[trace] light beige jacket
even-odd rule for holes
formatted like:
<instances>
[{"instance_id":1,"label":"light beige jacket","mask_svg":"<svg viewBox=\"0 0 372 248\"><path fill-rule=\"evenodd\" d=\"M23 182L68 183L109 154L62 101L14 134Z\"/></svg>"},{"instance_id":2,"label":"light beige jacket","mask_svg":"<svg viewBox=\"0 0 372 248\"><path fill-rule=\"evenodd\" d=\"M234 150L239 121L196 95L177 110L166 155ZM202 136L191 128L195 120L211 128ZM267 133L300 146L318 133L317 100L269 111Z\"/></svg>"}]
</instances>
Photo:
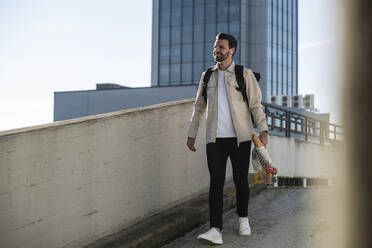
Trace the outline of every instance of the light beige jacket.
<instances>
[{"instance_id":1,"label":"light beige jacket","mask_svg":"<svg viewBox=\"0 0 372 248\"><path fill-rule=\"evenodd\" d=\"M232 117L232 119L237 137L239 143L245 141L251 140L254 130L251 119L251 112L259 132L268 131L265 113L263 112L261 103L262 97L261 91L252 70L244 68L243 74L246 85L247 96L249 103L249 112L246 102L243 100L242 93L236 89L238 86L234 70L235 64L233 61L232 63L225 72L225 85ZM207 104L202 96L203 86L203 80L205 73L203 71L200 81L199 86L194 104L193 111L188 132L188 137L196 138L199 126L206 111L206 119L207 123L206 132L206 139L207 143L215 142L216 138L218 106L218 66L217 64L213 67L207 90Z\"/></svg>"}]
</instances>

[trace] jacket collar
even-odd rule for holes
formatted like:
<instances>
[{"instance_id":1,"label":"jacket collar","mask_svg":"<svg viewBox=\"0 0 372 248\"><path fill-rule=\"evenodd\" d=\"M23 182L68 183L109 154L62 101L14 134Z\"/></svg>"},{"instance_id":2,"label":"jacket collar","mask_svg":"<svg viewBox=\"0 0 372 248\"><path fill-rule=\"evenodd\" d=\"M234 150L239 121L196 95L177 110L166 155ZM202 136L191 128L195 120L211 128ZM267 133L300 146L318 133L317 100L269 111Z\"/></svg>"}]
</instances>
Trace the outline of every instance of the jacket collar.
<instances>
[{"instance_id":1,"label":"jacket collar","mask_svg":"<svg viewBox=\"0 0 372 248\"><path fill-rule=\"evenodd\" d=\"M235 69L235 63L233 60L232 62L229 67L228 67L226 71L233 73L235 72L234 67ZM216 63L212 68L211 70L214 71L218 69L218 64Z\"/></svg>"}]
</instances>

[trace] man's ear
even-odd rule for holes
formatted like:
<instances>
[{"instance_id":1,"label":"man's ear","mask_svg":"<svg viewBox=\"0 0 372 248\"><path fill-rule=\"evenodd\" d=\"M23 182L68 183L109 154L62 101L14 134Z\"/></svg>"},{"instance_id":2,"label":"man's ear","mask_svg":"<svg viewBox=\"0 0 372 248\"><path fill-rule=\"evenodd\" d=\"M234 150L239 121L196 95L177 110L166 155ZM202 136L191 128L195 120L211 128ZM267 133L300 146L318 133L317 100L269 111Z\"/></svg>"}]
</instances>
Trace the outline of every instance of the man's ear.
<instances>
[{"instance_id":1,"label":"man's ear","mask_svg":"<svg viewBox=\"0 0 372 248\"><path fill-rule=\"evenodd\" d=\"M231 48L230 51L231 55L234 55L235 51L235 48Z\"/></svg>"}]
</instances>

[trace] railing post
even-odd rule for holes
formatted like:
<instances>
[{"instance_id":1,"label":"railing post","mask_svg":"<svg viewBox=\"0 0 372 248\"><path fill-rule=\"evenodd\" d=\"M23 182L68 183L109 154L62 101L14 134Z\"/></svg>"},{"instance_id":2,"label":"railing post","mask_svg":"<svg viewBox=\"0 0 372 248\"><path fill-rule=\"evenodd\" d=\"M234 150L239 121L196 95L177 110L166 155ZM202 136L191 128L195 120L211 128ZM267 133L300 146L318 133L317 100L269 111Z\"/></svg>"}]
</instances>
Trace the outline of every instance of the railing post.
<instances>
[{"instance_id":1,"label":"railing post","mask_svg":"<svg viewBox=\"0 0 372 248\"><path fill-rule=\"evenodd\" d=\"M290 111L286 111L286 137L290 137L290 128L291 124L290 119Z\"/></svg>"},{"instance_id":2,"label":"railing post","mask_svg":"<svg viewBox=\"0 0 372 248\"><path fill-rule=\"evenodd\" d=\"M324 131L325 127L325 126L323 122L320 122L320 144L324 144L324 139L325 129Z\"/></svg>"},{"instance_id":3,"label":"railing post","mask_svg":"<svg viewBox=\"0 0 372 248\"><path fill-rule=\"evenodd\" d=\"M338 127L334 126L334 138L336 142L337 140L337 128Z\"/></svg>"},{"instance_id":4,"label":"railing post","mask_svg":"<svg viewBox=\"0 0 372 248\"><path fill-rule=\"evenodd\" d=\"M301 127L301 134L304 133L304 127L303 129L304 125L304 121L302 117L300 120L301 120L300 129Z\"/></svg>"},{"instance_id":5,"label":"railing post","mask_svg":"<svg viewBox=\"0 0 372 248\"><path fill-rule=\"evenodd\" d=\"M266 104L262 105L264 106L264 111L266 119L267 125L268 123L268 128L270 129L269 125L268 121L269 123L269 118L267 114L267 105Z\"/></svg>"},{"instance_id":6,"label":"railing post","mask_svg":"<svg viewBox=\"0 0 372 248\"><path fill-rule=\"evenodd\" d=\"M308 137L307 128L308 130L307 125L307 117L305 117L305 126L304 124L305 132L305 142L309 141L308 140Z\"/></svg>"}]
</instances>

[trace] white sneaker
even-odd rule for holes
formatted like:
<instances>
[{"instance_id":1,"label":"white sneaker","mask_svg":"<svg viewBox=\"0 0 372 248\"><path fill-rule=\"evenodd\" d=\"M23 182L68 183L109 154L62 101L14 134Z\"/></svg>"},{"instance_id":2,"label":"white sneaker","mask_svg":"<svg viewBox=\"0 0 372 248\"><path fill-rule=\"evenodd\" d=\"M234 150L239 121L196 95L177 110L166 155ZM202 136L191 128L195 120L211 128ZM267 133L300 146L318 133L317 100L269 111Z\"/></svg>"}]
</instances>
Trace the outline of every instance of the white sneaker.
<instances>
[{"instance_id":1,"label":"white sneaker","mask_svg":"<svg viewBox=\"0 0 372 248\"><path fill-rule=\"evenodd\" d=\"M216 228L212 227L210 230L205 233L201 234L197 237L200 242L206 244L212 244L210 245L217 244L223 244L222 235L221 233L216 230Z\"/></svg>"},{"instance_id":2,"label":"white sneaker","mask_svg":"<svg viewBox=\"0 0 372 248\"><path fill-rule=\"evenodd\" d=\"M239 234L242 235L250 235L251 233L251 229L249 223L249 221L247 217L239 217Z\"/></svg>"}]
</instances>

